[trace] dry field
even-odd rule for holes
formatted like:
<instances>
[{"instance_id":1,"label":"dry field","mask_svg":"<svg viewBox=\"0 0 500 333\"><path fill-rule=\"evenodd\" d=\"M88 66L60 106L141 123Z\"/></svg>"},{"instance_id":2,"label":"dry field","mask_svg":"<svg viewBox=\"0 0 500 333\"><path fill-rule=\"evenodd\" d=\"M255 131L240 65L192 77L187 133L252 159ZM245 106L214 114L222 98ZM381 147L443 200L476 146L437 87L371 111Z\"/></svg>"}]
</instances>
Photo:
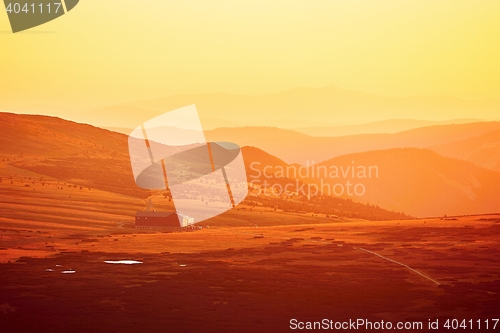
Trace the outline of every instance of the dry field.
<instances>
[{"instance_id":1,"label":"dry field","mask_svg":"<svg viewBox=\"0 0 500 333\"><path fill-rule=\"evenodd\" d=\"M435 219L381 222L353 221L325 221L324 217L303 217L270 212L257 213L239 210L230 212L214 220L210 227L191 232L171 233L137 233L132 229L119 233L88 230L79 235L54 239L55 247L63 246L67 249L44 258L23 258L0 266L0 322L5 332L288 332L290 318L308 321L326 318L340 320L363 318L389 321L410 320L427 322L430 318L455 318L464 319L497 318L500 304L500 246L498 240L500 216L462 217L457 220L443 220ZM224 226L224 219L231 219L240 214L239 221L263 221L288 219L288 225ZM104 260L138 259L144 264L130 265L111 265ZM44 238L44 234L21 232L17 237L28 237L26 241L35 250L33 237ZM71 267L75 274L60 274Z\"/></svg>"}]
</instances>

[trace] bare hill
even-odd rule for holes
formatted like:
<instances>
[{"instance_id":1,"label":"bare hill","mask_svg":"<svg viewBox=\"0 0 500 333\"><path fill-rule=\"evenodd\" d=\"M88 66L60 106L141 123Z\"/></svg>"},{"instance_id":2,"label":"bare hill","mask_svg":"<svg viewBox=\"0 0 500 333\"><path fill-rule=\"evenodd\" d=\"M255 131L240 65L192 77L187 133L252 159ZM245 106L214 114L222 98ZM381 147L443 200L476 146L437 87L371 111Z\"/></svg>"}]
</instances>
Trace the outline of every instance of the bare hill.
<instances>
[{"instance_id":1,"label":"bare hill","mask_svg":"<svg viewBox=\"0 0 500 333\"><path fill-rule=\"evenodd\" d=\"M425 149L407 148L365 152L337 157L315 166L316 173L312 174L310 168L309 181L319 185L325 184L324 191L328 190L335 191L334 184L344 184L344 197L347 192L346 182L350 181L352 185L351 192L354 193L356 184L361 184L357 189L357 193L362 193L363 187L367 190L362 196L352 196L361 202L375 204L394 211L403 211L414 216L424 217L498 212L500 208L500 173L485 169L468 162L440 156L436 153ZM324 166L328 171L326 177L324 172L318 173L319 166ZM330 173L338 168L338 177ZM340 193L343 187L337 187L335 192Z\"/></svg>"},{"instance_id":2,"label":"bare hill","mask_svg":"<svg viewBox=\"0 0 500 333\"><path fill-rule=\"evenodd\" d=\"M69 224L83 228L93 225L92 219L94 213L101 227L106 220L112 221L108 225L119 221L132 222L130 218L136 210L145 209L147 199L152 193L136 186L130 165L126 135L53 117L0 113L0 131L6 135L0 136L0 195L4 204L2 208L3 218L9 218L8 224L15 225L20 219L29 224L38 221L45 223L57 222L56 225ZM342 216L365 218L407 218L401 214L392 214L381 208L355 203L342 199L337 199L342 205ZM242 152L247 167L255 161L263 168L269 165L278 165L287 166L285 162L257 148L245 147ZM308 199L301 198L299 203L300 209L309 212L318 210L320 203L302 203ZM282 202L265 200L265 205L272 207L282 205L284 210L289 208ZM283 135L288 135L289 131L282 131ZM265 135L267 129L263 129L261 134ZM174 209L170 201L168 208Z\"/></svg>"},{"instance_id":3,"label":"bare hill","mask_svg":"<svg viewBox=\"0 0 500 333\"><path fill-rule=\"evenodd\" d=\"M444 156L469 161L485 168L500 172L500 130L490 132L470 138L449 143L430 147L430 149Z\"/></svg>"}]
</instances>

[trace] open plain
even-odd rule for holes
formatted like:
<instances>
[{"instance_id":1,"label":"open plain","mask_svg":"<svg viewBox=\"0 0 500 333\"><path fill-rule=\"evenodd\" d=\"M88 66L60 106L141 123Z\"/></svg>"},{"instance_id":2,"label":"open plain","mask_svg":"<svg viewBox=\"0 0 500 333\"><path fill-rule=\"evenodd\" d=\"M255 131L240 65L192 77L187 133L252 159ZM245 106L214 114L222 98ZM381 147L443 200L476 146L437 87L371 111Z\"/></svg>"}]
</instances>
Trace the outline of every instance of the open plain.
<instances>
[{"instance_id":1,"label":"open plain","mask_svg":"<svg viewBox=\"0 0 500 333\"><path fill-rule=\"evenodd\" d=\"M45 332L60 331L73 332L255 332L262 331L285 332L290 330L289 321L293 318L304 321L328 319L341 321L360 318L389 321L420 321L426 324L428 319L447 318L468 319L497 318L500 304L500 246L497 235L500 231L500 215L459 217L455 220L429 219L379 222L328 220L319 216L304 217L272 212L245 212L240 210L227 213L213 220L201 230L174 233L152 232L137 232L133 229L86 230L63 237L51 232L49 227L42 233L26 230L3 229L2 236L3 252L31 254L0 266L0 322L3 332ZM223 221L239 215L240 220L254 221L257 213L264 225L225 226ZM135 265L112 265L104 261L125 259L143 262ZM269 222L287 219L288 225ZM44 240L51 245L43 247Z\"/></svg>"}]
</instances>

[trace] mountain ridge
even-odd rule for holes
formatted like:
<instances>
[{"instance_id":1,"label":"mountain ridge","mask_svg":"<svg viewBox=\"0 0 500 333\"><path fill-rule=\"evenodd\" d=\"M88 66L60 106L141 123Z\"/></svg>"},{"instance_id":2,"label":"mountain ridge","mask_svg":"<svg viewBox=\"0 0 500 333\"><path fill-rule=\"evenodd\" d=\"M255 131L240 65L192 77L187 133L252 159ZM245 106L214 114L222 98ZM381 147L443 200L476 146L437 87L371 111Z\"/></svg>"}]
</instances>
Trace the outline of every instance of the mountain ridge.
<instances>
[{"instance_id":1,"label":"mountain ridge","mask_svg":"<svg viewBox=\"0 0 500 333\"><path fill-rule=\"evenodd\" d=\"M196 104L202 121L205 117L218 119L218 126L211 121L211 126L224 127L234 123L251 126L272 126L283 127L280 122L287 118L288 128L301 127L303 120L333 126L337 124L353 124L380 121L385 119L410 118L417 114L423 119L434 121L443 121L448 119L469 118L491 119L500 107L500 100L469 100L446 96L412 96L408 97L382 96L340 88L334 85L317 88L300 87L270 94L256 95L235 94L218 92L195 94L178 94L160 98L115 104L75 114L74 120L91 123L103 127L116 127L135 128L137 123L141 123L153 116L188 105ZM148 111L138 113L129 119L117 119L112 116L122 108L127 111L134 107Z\"/></svg>"}]
</instances>

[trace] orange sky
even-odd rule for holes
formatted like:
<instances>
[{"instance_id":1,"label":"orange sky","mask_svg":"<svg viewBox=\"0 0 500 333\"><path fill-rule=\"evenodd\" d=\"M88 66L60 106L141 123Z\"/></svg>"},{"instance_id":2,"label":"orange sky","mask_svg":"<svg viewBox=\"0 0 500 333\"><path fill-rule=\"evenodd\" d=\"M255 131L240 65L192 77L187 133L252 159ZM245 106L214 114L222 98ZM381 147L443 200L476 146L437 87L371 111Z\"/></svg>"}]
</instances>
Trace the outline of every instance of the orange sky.
<instances>
[{"instance_id":1,"label":"orange sky","mask_svg":"<svg viewBox=\"0 0 500 333\"><path fill-rule=\"evenodd\" d=\"M247 94L266 94L297 87L322 87L333 84L346 89L389 96L442 95L471 99L500 99L500 1L468 0L441 1L419 0L343 0L339 1L273 0L238 1L230 0L156 1L138 3L132 0L110 1L84 0L72 11L59 19L23 33L11 34L6 13L0 15L0 110L9 110L25 105L60 105L82 109L128 101L157 98L179 93L225 92Z\"/></svg>"}]
</instances>

